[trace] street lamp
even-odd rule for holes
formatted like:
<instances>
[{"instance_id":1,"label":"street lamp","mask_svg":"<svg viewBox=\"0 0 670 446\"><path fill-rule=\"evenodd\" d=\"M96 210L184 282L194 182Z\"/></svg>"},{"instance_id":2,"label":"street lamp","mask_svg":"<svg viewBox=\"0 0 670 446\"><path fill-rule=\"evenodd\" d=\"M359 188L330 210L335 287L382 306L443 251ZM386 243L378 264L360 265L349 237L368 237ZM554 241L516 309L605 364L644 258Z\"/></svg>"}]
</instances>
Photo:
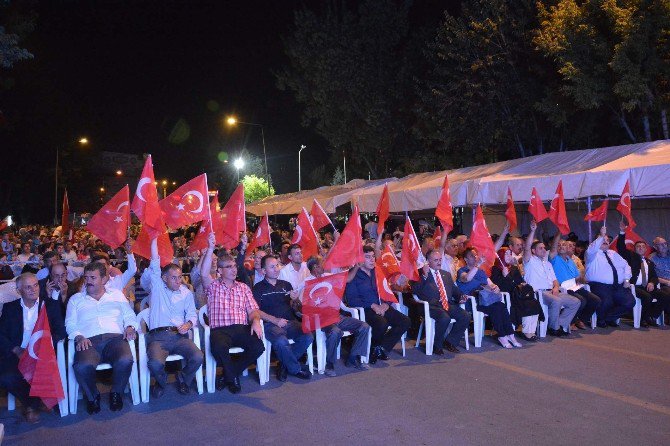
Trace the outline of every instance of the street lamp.
<instances>
[{"instance_id":1,"label":"street lamp","mask_svg":"<svg viewBox=\"0 0 670 446\"><path fill-rule=\"evenodd\" d=\"M302 150L306 148L305 144L300 146L299 155L298 166L299 184L299 191L301 191L301 154Z\"/></svg>"},{"instance_id":2,"label":"street lamp","mask_svg":"<svg viewBox=\"0 0 670 446\"><path fill-rule=\"evenodd\" d=\"M168 182L169 181L165 180L166 179L162 180L161 184L163 188L163 197L165 200L166 196L166 193Z\"/></svg>"},{"instance_id":3,"label":"street lamp","mask_svg":"<svg viewBox=\"0 0 670 446\"><path fill-rule=\"evenodd\" d=\"M116 173L117 176L122 176L123 174L122 170L117 170Z\"/></svg>"},{"instance_id":4,"label":"street lamp","mask_svg":"<svg viewBox=\"0 0 670 446\"><path fill-rule=\"evenodd\" d=\"M58 186L59 164L59 151L60 149L57 145L56 150L56 159L55 176L54 209L54 223L56 224L58 221ZM88 145L89 141L86 137L82 137L77 141L82 147Z\"/></svg>"},{"instance_id":5,"label":"street lamp","mask_svg":"<svg viewBox=\"0 0 670 446\"><path fill-rule=\"evenodd\" d=\"M271 192L270 181L268 173L267 158L266 152L266 148L264 136L264 126L261 124L239 121L235 116L230 116L226 119L226 123L230 126L234 126L238 124L260 127L261 131L264 158L264 162L265 178L267 183L268 189L268 194L272 193Z\"/></svg>"},{"instance_id":6,"label":"street lamp","mask_svg":"<svg viewBox=\"0 0 670 446\"><path fill-rule=\"evenodd\" d=\"M245 164L243 159L241 158L237 158L234 162L234 167L236 168L237 172L237 182L239 183L240 180L239 175L239 170L243 168Z\"/></svg>"}]
</instances>

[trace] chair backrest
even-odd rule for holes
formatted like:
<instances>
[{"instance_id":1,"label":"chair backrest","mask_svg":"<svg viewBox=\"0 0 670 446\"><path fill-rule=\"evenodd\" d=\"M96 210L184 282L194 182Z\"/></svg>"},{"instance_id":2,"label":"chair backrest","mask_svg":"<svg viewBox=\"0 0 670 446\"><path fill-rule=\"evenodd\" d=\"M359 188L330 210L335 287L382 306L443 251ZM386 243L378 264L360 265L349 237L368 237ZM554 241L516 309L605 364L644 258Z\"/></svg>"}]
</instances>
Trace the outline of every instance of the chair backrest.
<instances>
[{"instance_id":1,"label":"chair backrest","mask_svg":"<svg viewBox=\"0 0 670 446\"><path fill-rule=\"evenodd\" d=\"M198 313L198 318L199 322L202 327L208 327L208 324L206 324L204 318L208 313L207 305L203 305L200 309Z\"/></svg>"},{"instance_id":2,"label":"chair backrest","mask_svg":"<svg viewBox=\"0 0 670 446\"><path fill-rule=\"evenodd\" d=\"M137 320L138 326L142 333L147 333L149 313L150 310L147 308L145 309L144 309L136 316Z\"/></svg>"}]
</instances>

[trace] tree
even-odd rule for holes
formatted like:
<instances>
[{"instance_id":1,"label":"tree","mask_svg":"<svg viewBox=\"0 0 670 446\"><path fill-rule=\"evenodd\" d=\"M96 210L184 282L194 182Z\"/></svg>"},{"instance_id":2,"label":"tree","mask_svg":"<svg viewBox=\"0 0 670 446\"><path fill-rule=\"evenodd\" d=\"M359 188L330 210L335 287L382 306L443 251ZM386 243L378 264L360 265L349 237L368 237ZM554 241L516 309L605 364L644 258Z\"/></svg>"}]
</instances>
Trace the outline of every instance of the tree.
<instances>
[{"instance_id":1,"label":"tree","mask_svg":"<svg viewBox=\"0 0 670 446\"><path fill-rule=\"evenodd\" d=\"M268 188L268 184L264 178L260 178L255 175L245 175L240 182L244 185L245 197L245 202L249 203L260 200L268 196L273 196L275 192L273 187Z\"/></svg>"},{"instance_id":2,"label":"tree","mask_svg":"<svg viewBox=\"0 0 670 446\"><path fill-rule=\"evenodd\" d=\"M345 183L344 173L342 168L338 165L335 170L333 177L331 181L331 185L340 185Z\"/></svg>"}]
</instances>

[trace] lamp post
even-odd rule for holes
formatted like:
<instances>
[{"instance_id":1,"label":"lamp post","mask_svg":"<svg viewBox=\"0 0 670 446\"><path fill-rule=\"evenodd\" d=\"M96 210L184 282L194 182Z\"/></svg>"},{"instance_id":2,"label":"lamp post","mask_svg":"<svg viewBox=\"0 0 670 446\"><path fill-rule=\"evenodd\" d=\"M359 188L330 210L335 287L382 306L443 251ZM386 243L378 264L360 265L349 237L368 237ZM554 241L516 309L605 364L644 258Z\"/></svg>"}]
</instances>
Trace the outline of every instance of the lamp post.
<instances>
[{"instance_id":1,"label":"lamp post","mask_svg":"<svg viewBox=\"0 0 670 446\"><path fill-rule=\"evenodd\" d=\"M58 220L58 187L59 165L59 157L60 159L59 152L60 149L57 145L56 150L56 158L55 177L55 181L54 204L54 224L57 224ZM78 140L79 146L84 146L88 145L89 141L86 137L82 137Z\"/></svg>"},{"instance_id":2,"label":"lamp post","mask_svg":"<svg viewBox=\"0 0 670 446\"><path fill-rule=\"evenodd\" d=\"M299 154L298 167L299 191L301 191L301 153L306 147L305 145L301 145L300 147Z\"/></svg>"},{"instance_id":3,"label":"lamp post","mask_svg":"<svg viewBox=\"0 0 670 446\"><path fill-rule=\"evenodd\" d=\"M234 126L238 124L260 127L261 130L264 159L264 164L265 178L267 183L268 189L268 193L269 195L271 190L270 185L270 181L268 173L267 161L266 148L264 136L264 126L261 124L240 121L234 116L230 116L226 119L226 123L230 126Z\"/></svg>"},{"instance_id":4,"label":"lamp post","mask_svg":"<svg viewBox=\"0 0 670 446\"><path fill-rule=\"evenodd\" d=\"M237 174L237 181L239 184L240 179L239 172L244 166L244 160L241 158L237 158L234 162L234 167L236 168Z\"/></svg>"},{"instance_id":5,"label":"lamp post","mask_svg":"<svg viewBox=\"0 0 670 446\"><path fill-rule=\"evenodd\" d=\"M163 190L163 199L167 198L166 197L166 195L167 189L168 181L164 179L161 183Z\"/></svg>"}]
</instances>

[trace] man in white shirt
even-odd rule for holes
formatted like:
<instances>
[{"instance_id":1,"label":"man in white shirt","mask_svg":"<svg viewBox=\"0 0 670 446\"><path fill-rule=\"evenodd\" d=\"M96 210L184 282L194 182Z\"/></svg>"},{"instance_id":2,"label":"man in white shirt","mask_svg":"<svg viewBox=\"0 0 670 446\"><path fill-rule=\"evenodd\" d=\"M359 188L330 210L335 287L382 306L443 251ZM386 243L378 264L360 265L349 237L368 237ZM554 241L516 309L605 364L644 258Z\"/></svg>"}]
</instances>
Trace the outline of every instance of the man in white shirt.
<instances>
[{"instance_id":1,"label":"man in white shirt","mask_svg":"<svg viewBox=\"0 0 670 446\"><path fill-rule=\"evenodd\" d=\"M151 282L149 304L148 333L146 337L147 346L148 366L152 375L156 380L156 384L152 390L152 397L157 398L163 395L167 382L167 374L165 370L165 361L168 355L177 354L184 358L185 364L179 377L177 386L179 393L184 395L188 394L197 370L201 367L203 360L203 353L188 336L188 332L196 326L197 316L193 293L182 282L182 270L177 264L169 264L161 270L156 238L151 242L151 262L148 268Z\"/></svg>"},{"instance_id":2,"label":"man in white shirt","mask_svg":"<svg viewBox=\"0 0 670 446\"><path fill-rule=\"evenodd\" d=\"M310 273L303 259L301 248L298 244L292 244L288 249L287 254L290 262L281 269L278 279L289 282L295 291L300 292L304 286L305 278L310 275Z\"/></svg>"},{"instance_id":3,"label":"man in white shirt","mask_svg":"<svg viewBox=\"0 0 670 446\"><path fill-rule=\"evenodd\" d=\"M103 253L97 253L91 260L94 262L100 263L104 265L106 269L108 278L109 278L105 286L110 289L114 289L123 291L131 279L133 279L137 269L136 261L133 254L127 255L127 269L123 273L112 276L110 270L112 269L109 257ZM130 250L126 251L130 253Z\"/></svg>"},{"instance_id":4,"label":"man in white shirt","mask_svg":"<svg viewBox=\"0 0 670 446\"><path fill-rule=\"evenodd\" d=\"M68 264L71 264L77 260L77 254L75 250L73 249L72 242L68 241L67 240L64 244L64 250L62 256L61 256L63 261L68 262Z\"/></svg>"},{"instance_id":5,"label":"man in white shirt","mask_svg":"<svg viewBox=\"0 0 670 446\"><path fill-rule=\"evenodd\" d=\"M569 335L570 324L582 304L578 298L559 291L559 285L552 266L547 257L547 251L544 243L534 240L537 225L535 221L531 221L531 231L525 243L523 258L524 272L524 280L536 291L541 291L544 303L548 306L548 324L547 333L552 336L560 337Z\"/></svg>"},{"instance_id":6,"label":"man in white shirt","mask_svg":"<svg viewBox=\"0 0 670 446\"><path fill-rule=\"evenodd\" d=\"M31 247L32 247L31 243L26 242L21 245L21 253L17 256L17 260L24 264L29 262L38 260L37 256L31 252ZM37 263L31 266L37 267Z\"/></svg>"},{"instance_id":7,"label":"man in white shirt","mask_svg":"<svg viewBox=\"0 0 670 446\"><path fill-rule=\"evenodd\" d=\"M89 414L98 413L100 409L100 395L96 386L96 367L102 362L112 364L112 388L110 394L110 409L115 412L123 408L122 392L127 384L132 370L133 360L128 342L136 338L137 317L122 292L117 289L106 287L108 279L106 267L97 261L86 265L84 272L85 290L72 296L67 306L65 324L69 338L74 339L76 347L73 367L75 375L88 401L87 410Z\"/></svg>"},{"instance_id":8,"label":"man in white shirt","mask_svg":"<svg viewBox=\"0 0 670 446\"><path fill-rule=\"evenodd\" d=\"M592 292L601 298L601 307L597 310L598 324L599 328L609 326L614 327L618 326L617 319L633 310L635 300L631 290L631 285L629 281L632 275L630 265L615 251L608 248L611 242L606 233L606 227L602 226L598 237L590 244L585 254L586 266L586 277Z\"/></svg>"},{"instance_id":9,"label":"man in white shirt","mask_svg":"<svg viewBox=\"0 0 670 446\"><path fill-rule=\"evenodd\" d=\"M456 274L461 265L459 259L457 258L458 248L458 243L455 239L447 237L447 234L443 234L441 242L438 252L442 257L440 268L441 270L449 272L452 278L452 280L455 284L456 278Z\"/></svg>"}]
</instances>

